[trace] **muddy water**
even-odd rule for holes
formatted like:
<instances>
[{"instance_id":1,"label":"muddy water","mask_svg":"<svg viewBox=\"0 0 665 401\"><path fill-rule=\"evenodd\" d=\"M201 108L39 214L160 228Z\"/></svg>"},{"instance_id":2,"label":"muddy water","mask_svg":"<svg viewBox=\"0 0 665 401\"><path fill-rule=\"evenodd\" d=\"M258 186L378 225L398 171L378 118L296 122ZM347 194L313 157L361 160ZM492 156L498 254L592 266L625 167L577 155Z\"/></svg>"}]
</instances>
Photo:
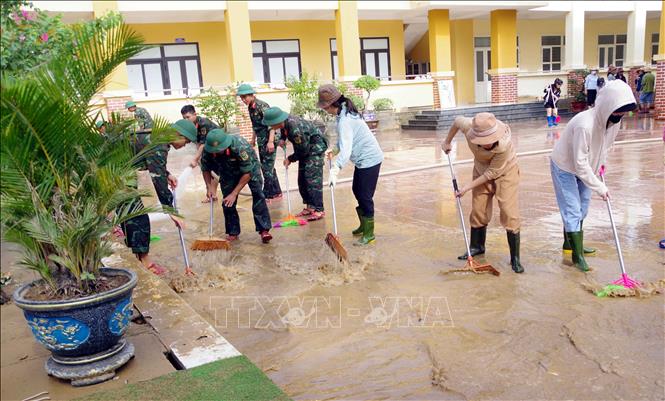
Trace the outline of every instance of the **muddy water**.
<instances>
[{"instance_id":1,"label":"muddy water","mask_svg":"<svg viewBox=\"0 0 665 401\"><path fill-rule=\"evenodd\" d=\"M561 224L552 189L545 155L521 158L522 261L527 273L518 276L510 271L505 234L498 225L498 209L488 232L486 261L501 270L502 276L441 275L441 271L463 265L456 258L463 248L447 172L443 169L394 176L381 180L376 197L378 243L371 248L353 248L350 232L357 224L350 184L341 184L336 191L340 235L349 252L351 264L341 266L324 243L325 234L333 228L330 218L304 226L275 229L273 243L264 246L253 229L250 198L241 197L240 210L243 234L230 252L216 251L214 255L190 254L198 278L181 278L183 267L177 237L170 222L155 222L152 230L163 238L151 247L157 259L171 270L168 279L184 298L294 399L412 399L425 400L452 399L663 399L664 384L662 296L620 299L596 298L581 286L588 282L608 283L618 277L619 270L604 202L594 198L584 227L587 243L598 248L599 256L588 259L595 271L586 274L576 271L561 253ZM656 245L664 235L663 148L661 143L616 146L610 155L608 181L629 273L644 281L663 279L664 254ZM208 206L198 203L204 193L200 173L196 169L178 201L187 220L187 242L207 234ZM182 171L190 159L191 149L170 154L169 170ZM387 163L411 158L422 150L435 156L434 148L411 148L409 157L395 148ZM286 201L269 206L274 221L286 215ZM461 182L470 179L470 165L461 165L457 172ZM217 208L215 234L223 235L223 216ZM301 207L297 192L292 192L294 211ZM542 139L523 138L523 143L542 144ZM463 206L468 214L471 198L463 198ZM132 260L123 249L119 255L128 263Z\"/></svg>"},{"instance_id":2,"label":"muddy water","mask_svg":"<svg viewBox=\"0 0 665 401\"><path fill-rule=\"evenodd\" d=\"M619 270L604 202L594 198L585 226L587 241L599 249L599 256L589 259L594 271L586 275L575 270L560 252L560 219L552 191L545 155L520 159L523 181L521 188L523 263L528 271L521 277L510 272L505 234L498 226L498 212L488 234L488 254L484 260L502 270L502 277L439 274L443 270L462 265L455 257L463 248L446 171L434 170L396 176L381 182L376 196L378 243L370 249L353 248L350 232L356 223L350 185L340 185L337 191L341 236L352 258L348 266L338 264L322 239L331 228L330 220L274 230L275 240L266 247L253 231L249 198L241 200L241 216L244 232L232 251L215 259L218 267L209 270L210 260L199 262L201 268L232 276L220 285L197 281L181 294L242 352L248 356L294 399L661 399L663 392L663 322L662 297L619 299L597 298L583 289L582 283L607 283L618 278ZM663 277L663 254L656 246L663 233L663 152L661 144L619 145L610 156L608 179L629 272L641 280L654 281ZM202 192L194 187L187 200L190 231L205 233L207 206L194 203ZM177 243L166 235L158 246L177 258ZM287 214L284 202L270 207L275 220ZM469 179L470 166L459 167L459 179ZM219 211L216 234L224 233ZM470 210L470 197L463 198L463 208Z\"/></svg>"}]
</instances>

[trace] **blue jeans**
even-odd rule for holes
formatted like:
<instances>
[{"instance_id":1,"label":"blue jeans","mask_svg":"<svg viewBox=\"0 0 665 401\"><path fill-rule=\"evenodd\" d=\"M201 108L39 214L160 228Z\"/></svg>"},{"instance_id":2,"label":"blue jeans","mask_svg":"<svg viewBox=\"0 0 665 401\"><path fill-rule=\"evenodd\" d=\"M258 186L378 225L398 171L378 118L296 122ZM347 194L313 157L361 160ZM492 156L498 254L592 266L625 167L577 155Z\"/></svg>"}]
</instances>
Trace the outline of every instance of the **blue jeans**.
<instances>
[{"instance_id":1,"label":"blue jeans","mask_svg":"<svg viewBox=\"0 0 665 401\"><path fill-rule=\"evenodd\" d=\"M560 169L553 161L550 161L552 179L556 197L564 225L565 232L575 232L580 231L580 222L586 217L591 196L591 190L575 175Z\"/></svg>"}]
</instances>

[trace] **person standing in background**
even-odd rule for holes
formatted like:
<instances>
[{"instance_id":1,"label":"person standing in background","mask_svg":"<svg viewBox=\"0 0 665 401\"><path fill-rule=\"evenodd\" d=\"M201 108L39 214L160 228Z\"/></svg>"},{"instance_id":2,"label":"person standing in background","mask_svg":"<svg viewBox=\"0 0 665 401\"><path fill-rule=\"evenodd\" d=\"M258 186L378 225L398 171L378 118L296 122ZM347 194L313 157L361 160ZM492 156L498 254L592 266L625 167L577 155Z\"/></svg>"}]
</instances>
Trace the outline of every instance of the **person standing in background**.
<instances>
[{"instance_id":1,"label":"person standing in background","mask_svg":"<svg viewBox=\"0 0 665 401\"><path fill-rule=\"evenodd\" d=\"M595 101L597 93L598 69L593 69L590 73L585 79L584 83L584 87L587 97L587 103L589 107L593 107L595 105Z\"/></svg>"}]
</instances>

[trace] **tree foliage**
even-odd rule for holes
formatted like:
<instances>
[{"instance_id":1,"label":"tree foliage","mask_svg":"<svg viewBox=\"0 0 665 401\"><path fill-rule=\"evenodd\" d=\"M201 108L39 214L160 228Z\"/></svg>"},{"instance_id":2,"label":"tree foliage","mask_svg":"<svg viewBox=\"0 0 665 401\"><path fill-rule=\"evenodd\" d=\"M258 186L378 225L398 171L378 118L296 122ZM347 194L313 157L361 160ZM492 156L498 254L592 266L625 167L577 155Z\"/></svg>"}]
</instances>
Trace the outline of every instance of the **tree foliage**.
<instances>
[{"instance_id":1,"label":"tree foliage","mask_svg":"<svg viewBox=\"0 0 665 401\"><path fill-rule=\"evenodd\" d=\"M230 85L225 88L225 94L220 93L212 87L201 92L195 99L195 106L200 109L201 113L227 131L231 128L236 117L240 115L240 111L235 92L237 85Z\"/></svg>"},{"instance_id":2,"label":"tree foliage","mask_svg":"<svg viewBox=\"0 0 665 401\"><path fill-rule=\"evenodd\" d=\"M128 123L116 122L106 136L100 136L95 127L96 111L91 104L92 97L102 89L106 78L120 64L146 48L140 36L119 21L114 24L96 24L74 25L68 29L73 45L68 51L72 57L47 57L32 65L30 74L14 75L17 70L2 71L0 81L2 96L0 102L0 131L2 146L0 152L0 219L5 240L17 243L22 247L24 256L20 264L38 272L55 293L65 291L59 284L62 278L74 279L79 295L94 292L99 279L98 272L102 258L111 252L108 234L114 226L146 212L134 202L143 194L136 186L136 164L145 154L133 155L126 128ZM152 135L159 137L169 125L157 118Z\"/></svg>"}]
</instances>

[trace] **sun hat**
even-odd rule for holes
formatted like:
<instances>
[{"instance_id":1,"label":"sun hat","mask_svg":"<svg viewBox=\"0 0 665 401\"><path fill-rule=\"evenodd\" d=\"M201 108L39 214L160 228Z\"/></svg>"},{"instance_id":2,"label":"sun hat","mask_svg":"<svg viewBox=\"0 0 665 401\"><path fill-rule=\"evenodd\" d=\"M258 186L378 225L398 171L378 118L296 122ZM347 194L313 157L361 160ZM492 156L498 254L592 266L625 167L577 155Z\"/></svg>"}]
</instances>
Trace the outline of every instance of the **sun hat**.
<instances>
[{"instance_id":1,"label":"sun hat","mask_svg":"<svg viewBox=\"0 0 665 401\"><path fill-rule=\"evenodd\" d=\"M237 89L237 94L238 96L251 94L255 94L255 92L251 85L249 84L241 84Z\"/></svg>"},{"instance_id":2,"label":"sun hat","mask_svg":"<svg viewBox=\"0 0 665 401\"><path fill-rule=\"evenodd\" d=\"M133 101L127 101L125 104L125 108L128 108L136 106L136 103Z\"/></svg>"},{"instance_id":3,"label":"sun hat","mask_svg":"<svg viewBox=\"0 0 665 401\"><path fill-rule=\"evenodd\" d=\"M197 142L197 129L195 125L190 121L186 119L182 119L175 122L171 127L177 130L179 134L183 136L192 142Z\"/></svg>"},{"instance_id":4,"label":"sun hat","mask_svg":"<svg viewBox=\"0 0 665 401\"><path fill-rule=\"evenodd\" d=\"M262 123L267 126L273 126L279 124L284 121L289 117L289 114L283 111L279 107L271 107L267 109L264 113L264 117L263 118Z\"/></svg>"},{"instance_id":5,"label":"sun hat","mask_svg":"<svg viewBox=\"0 0 665 401\"><path fill-rule=\"evenodd\" d=\"M328 107L339 99L342 95L338 89L332 84L326 84L320 86L318 90L318 101L317 106L322 109Z\"/></svg>"},{"instance_id":6,"label":"sun hat","mask_svg":"<svg viewBox=\"0 0 665 401\"><path fill-rule=\"evenodd\" d=\"M204 149L207 153L217 153L222 151L228 148L231 144L233 137L222 129L215 129L208 132L206 139L206 143Z\"/></svg>"},{"instance_id":7,"label":"sun hat","mask_svg":"<svg viewBox=\"0 0 665 401\"><path fill-rule=\"evenodd\" d=\"M472 120L472 124L468 134L471 142L478 145L487 145L496 142L504 136L508 130L508 126L496 118L493 113L483 112L475 115Z\"/></svg>"}]
</instances>

